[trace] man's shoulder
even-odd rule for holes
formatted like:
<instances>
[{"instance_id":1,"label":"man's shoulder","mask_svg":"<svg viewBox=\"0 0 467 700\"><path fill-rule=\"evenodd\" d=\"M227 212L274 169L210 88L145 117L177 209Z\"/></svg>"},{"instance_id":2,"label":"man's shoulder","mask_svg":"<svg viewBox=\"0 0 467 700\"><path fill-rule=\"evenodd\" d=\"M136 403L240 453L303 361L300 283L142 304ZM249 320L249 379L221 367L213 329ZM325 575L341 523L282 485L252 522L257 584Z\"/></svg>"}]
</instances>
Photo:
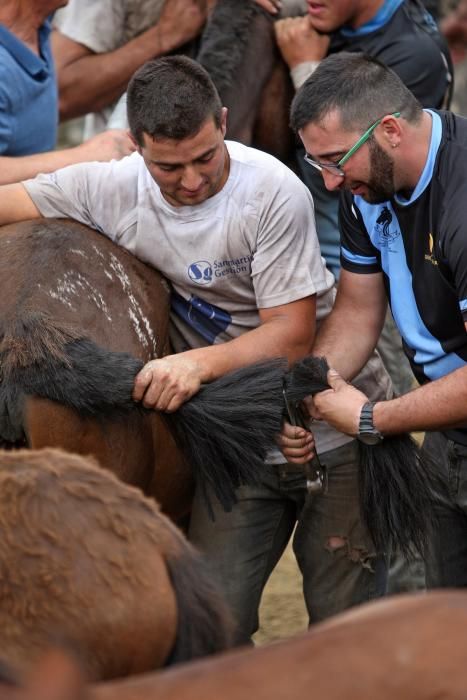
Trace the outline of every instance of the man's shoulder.
<instances>
[{"instance_id":1,"label":"man's shoulder","mask_svg":"<svg viewBox=\"0 0 467 700\"><path fill-rule=\"evenodd\" d=\"M456 193L460 191L466 192L467 182L467 118L447 111L439 113L441 117L443 126L443 132L435 168L435 176L433 182L435 191L439 186L446 197L449 192ZM464 209L465 203L465 195L458 202Z\"/></svg>"},{"instance_id":2,"label":"man's shoulder","mask_svg":"<svg viewBox=\"0 0 467 700\"><path fill-rule=\"evenodd\" d=\"M292 170L274 156L258 149L236 142L230 141L226 141L227 146L231 162L245 174L249 173L258 180L268 179L271 188L275 183L279 184L302 187L306 189L302 182Z\"/></svg>"}]
</instances>

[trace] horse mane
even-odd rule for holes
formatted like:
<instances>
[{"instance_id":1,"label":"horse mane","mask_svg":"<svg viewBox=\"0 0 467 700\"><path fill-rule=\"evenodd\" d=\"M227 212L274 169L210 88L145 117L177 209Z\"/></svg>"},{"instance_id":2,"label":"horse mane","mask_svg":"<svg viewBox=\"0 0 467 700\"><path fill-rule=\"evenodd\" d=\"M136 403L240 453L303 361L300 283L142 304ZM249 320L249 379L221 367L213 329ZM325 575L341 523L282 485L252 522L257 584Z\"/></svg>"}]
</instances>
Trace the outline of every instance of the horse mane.
<instances>
[{"instance_id":1,"label":"horse mane","mask_svg":"<svg viewBox=\"0 0 467 700\"><path fill-rule=\"evenodd\" d=\"M201 47L197 56L197 60L209 73L222 99L227 90L233 85L236 77L236 71L240 65L249 39L253 17L265 11L249 0L218 0L208 21L201 40Z\"/></svg>"}]
</instances>

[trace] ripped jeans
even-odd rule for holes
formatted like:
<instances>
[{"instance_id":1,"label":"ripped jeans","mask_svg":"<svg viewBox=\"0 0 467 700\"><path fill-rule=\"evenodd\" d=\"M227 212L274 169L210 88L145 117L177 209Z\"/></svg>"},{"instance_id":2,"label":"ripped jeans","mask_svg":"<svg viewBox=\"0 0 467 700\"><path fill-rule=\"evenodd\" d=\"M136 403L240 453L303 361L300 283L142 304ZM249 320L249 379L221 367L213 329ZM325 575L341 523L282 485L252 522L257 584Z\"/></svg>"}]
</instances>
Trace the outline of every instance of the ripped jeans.
<instances>
[{"instance_id":1,"label":"ripped jeans","mask_svg":"<svg viewBox=\"0 0 467 700\"><path fill-rule=\"evenodd\" d=\"M303 579L303 589L310 622L317 622L353 606L385 594L387 581L387 561L385 555L375 553L371 540L361 521L359 512L357 450L354 440L319 456L328 469L328 492L313 496L307 493L304 473L298 466L289 464L265 465L263 484L258 487L242 487L237 491L238 502L230 512L225 512L214 498L215 522L211 521L200 495L196 493L189 532L189 540L202 551L232 610L237 624L237 644L247 643L258 627L258 609L264 587L294 531L293 548Z\"/></svg>"}]
</instances>

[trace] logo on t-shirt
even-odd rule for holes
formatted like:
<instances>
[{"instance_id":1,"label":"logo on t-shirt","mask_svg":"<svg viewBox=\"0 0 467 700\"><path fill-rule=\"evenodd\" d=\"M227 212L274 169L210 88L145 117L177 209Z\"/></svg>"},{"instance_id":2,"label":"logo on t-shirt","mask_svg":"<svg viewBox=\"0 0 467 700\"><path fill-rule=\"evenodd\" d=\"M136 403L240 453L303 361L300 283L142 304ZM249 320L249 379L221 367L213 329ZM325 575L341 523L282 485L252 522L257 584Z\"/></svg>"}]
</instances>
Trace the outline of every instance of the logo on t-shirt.
<instances>
[{"instance_id":1,"label":"logo on t-shirt","mask_svg":"<svg viewBox=\"0 0 467 700\"><path fill-rule=\"evenodd\" d=\"M229 259L215 259L213 263L203 260L195 262L189 265L188 270L188 275L191 281L199 285L208 285L213 281L213 277L217 278L232 277L251 274L251 263L254 256L250 254L242 257Z\"/></svg>"},{"instance_id":2,"label":"logo on t-shirt","mask_svg":"<svg viewBox=\"0 0 467 700\"><path fill-rule=\"evenodd\" d=\"M387 206L384 205L376 221L375 230L379 238L379 243L381 247L386 247L396 238L401 235L398 227L391 226L393 219L393 215Z\"/></svg>"},{"instance_id":3,"label":"logo on t-shirt","mask_svg":"<svg viewBox=\"0 0 467 700\"><path fill-rule=\"evenodd\" d=\"M210 262L203 260L192 263L188 268L188 275L190 280L200 285L205 285L210 284L212 280L213 274L212 264Z\"/></svg>"}]
</instances>

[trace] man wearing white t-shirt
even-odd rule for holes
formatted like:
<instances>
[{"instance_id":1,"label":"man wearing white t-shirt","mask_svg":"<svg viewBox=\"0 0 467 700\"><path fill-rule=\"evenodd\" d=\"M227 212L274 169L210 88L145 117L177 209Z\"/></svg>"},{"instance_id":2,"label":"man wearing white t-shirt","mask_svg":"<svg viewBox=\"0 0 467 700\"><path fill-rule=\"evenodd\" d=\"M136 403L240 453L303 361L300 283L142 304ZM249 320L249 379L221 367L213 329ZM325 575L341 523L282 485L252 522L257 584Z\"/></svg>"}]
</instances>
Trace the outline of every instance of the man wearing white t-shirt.
<instances>
[{"instance_id":1,"label":"man wearing white t-shirt","mask_svg":"<svg viewBox=\"0 0 467 700\"><path fill-rule=\"evenodd\" d=\"M267 358L285 356L292 362L308 353L313 343L316 323L329 313L334 297L334 279L324 266L317 241L311 196L297 177L275 158L237 143L225 142L226 112L206 71L190 59L176 56L150 61L134 75L128 90L128 112L130 127L138 152L120 162L83 164L0 189L0 224L42 216L70 216L99 230L143 260L162 271L172 285L171 338L176 353L147 363L135 380L134 397L148 407L173 412L204 384L236 368ZM298 520L294 546L304 578L305 596L310 616L315 621L384 593L386 568L384 553L377 553L360 520L355 441L323 425L316 433L317 448L329 470L328 492L308 496L303 468L287 464L277 450L264 466L261 487L238 489L238 502L228 514L218 504L213 523L196 493L190 531L191 540L204 551L222 585L238 622L238 643L245 642L255 630L261 593ZM376 363L368 369L373 381L364 388L375 398L383 393L373 373L382 370ZM347 537L348 547L332 544Z\"/></svg>"}]
</instances>

